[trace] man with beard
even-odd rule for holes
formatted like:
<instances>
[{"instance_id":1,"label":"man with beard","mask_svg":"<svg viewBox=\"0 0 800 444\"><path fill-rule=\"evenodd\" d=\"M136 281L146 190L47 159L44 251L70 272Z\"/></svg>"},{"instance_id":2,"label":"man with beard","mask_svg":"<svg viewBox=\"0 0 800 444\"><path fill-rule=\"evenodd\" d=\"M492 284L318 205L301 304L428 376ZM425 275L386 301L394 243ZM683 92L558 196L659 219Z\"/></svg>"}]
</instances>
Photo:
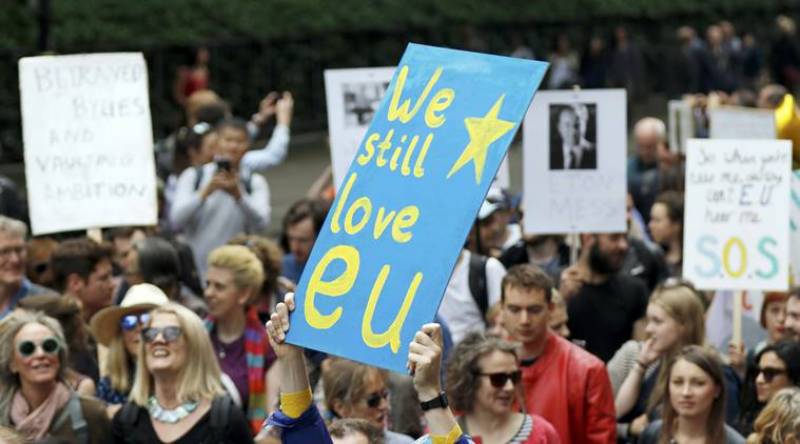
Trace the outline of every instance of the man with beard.
<instances>
[{"instance_id":1,"label":"man with beard","mask_svg":"<svg viewBox=\"0 0 800 444\"><path fill-rule=\"evenodd\" d=\"M648 300L648 294L645 286L641 280L620 273L629 247L626 233L614 233L612 234L581 234L582 251L578 263L566 269L562 274L560 286L561 295L567 300L569 321L568 325L574 340L584 341L587 350L606 362L610 359L619 347L628 339L641 337L634 332L642 328L634 328L639 320L644 317Z\"/></svg>"},{"instance_id":2,"label":"man with beard","mask_svg":"<svg viewBox=\"0 0 800 444\"><path fill-rule=\"evenodd\" d=\"M786 317L784 323L784 325L787 337L795 341L800 342L800 287L793 290L790 294L786 304Z\"/></svg>"}]
</instances>

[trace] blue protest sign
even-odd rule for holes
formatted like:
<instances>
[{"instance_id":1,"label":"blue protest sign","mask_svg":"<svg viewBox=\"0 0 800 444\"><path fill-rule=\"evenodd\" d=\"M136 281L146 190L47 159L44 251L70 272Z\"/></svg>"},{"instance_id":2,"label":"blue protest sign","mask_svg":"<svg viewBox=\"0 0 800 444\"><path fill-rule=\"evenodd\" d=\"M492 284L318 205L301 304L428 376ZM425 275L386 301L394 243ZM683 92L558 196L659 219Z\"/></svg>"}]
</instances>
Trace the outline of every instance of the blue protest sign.
<instances>
[{"instance_id":1,"label":"blue protest sign","mask_svg":"<svg viewBox=\"0 0 800 444\"><path fill-rule=\"evenodd\" d=\"M410 44L399 63L398 68L340 189L300 279L296 294L297 307L291 318L290 343L396 371L405 371L408 345L419 327L433 319L464 241L493 178L547 68L547 63Z\"/></svg>"}]
</instances>

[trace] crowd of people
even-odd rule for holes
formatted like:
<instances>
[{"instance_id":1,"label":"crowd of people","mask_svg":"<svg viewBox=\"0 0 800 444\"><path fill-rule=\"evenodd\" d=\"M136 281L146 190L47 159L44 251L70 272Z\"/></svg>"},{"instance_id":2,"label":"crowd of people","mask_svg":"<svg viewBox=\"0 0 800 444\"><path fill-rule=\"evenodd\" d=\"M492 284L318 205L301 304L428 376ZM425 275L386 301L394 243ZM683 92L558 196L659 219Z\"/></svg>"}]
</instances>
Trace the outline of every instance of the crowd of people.
<instances>
[{"instance_id":1,"label":"crowd of people","mask_svg":"<svg viewBox=\"0 0 800 444\"><path fill-rule=\"evenodd\" d=\"M161 182L158 226L110 228L99 239L83 235L29 238L27 224L16 214L0 215L0 442L154 443L247 442L401 444L426 436L436 443L577 443L800 443L800 289L765 294L760 321L768 339L749 350L736 342L723 354L708 346L706 313L714 295L680 278L683 260L683 154L668 145L665 123L656 117L645 117L632 126L633 145L627 167L628 231L617 233L583 233L575 237L523 234L520 197L494 187L486 197L459 256L434 322L421 326L409 348L407 376L286 344L296 287L335 194L331 184L318 183L284 215L280 240L261 236L271 219L270 190L264 171L280 165L288 153L293 106L291 93L269 93L249 121L234 117L223 99L205 86L182 96L187 124L158 144L156 154ZM723 103L779 110L793 103L794 75L790 66L773 67L774 85L749 76L751 39L725 22L710 27L704 44L687 27L677 31L686 43L687 74L703 95L689 97L700 130L707 108ZM565 38L551 59L550 87L576 83L579 73L587 87L606 86L609 78L635 78L637 56L623 29L617 31L618 55L630 70L596 60L603 42L593 42L580 65ZM788 42L777 43L772 55L791 59L793 22L778 18ZM621 80L622 86L635 91L633 80Z\"/></svg>"}]
</instances>

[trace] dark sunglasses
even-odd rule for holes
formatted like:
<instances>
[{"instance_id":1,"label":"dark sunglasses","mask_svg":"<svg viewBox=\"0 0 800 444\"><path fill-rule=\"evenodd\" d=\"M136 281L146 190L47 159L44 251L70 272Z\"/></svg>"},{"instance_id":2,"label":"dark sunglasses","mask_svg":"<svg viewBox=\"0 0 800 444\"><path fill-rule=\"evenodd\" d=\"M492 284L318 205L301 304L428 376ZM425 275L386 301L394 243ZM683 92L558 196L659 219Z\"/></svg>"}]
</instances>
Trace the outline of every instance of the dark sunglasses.
<instances>
[{"instance_id":1,"label":"dark sunglasses","mask_svg":"<svg viewBox=\"0 0 800 444\"><path fill-rule=\"evenodd\" d=\"M782 369L771 367L758 367L757 370L757 374L763 374L766 383L771 383L774 378L780 375L786 374L788 372L784 369Z\"/></svg>"},{"instance_id":2,"label":"dark sunglasses","mask_svg":"<svg viewBox=\"0 0 800 444\"><path fill-rule=\"evenodd\" d=\"M521 379L521 372L522 371L518 370L510 373L484 373L476 372L475 374L479 376L484 376L488 377L492 386L496 388L503 388L510 379L513 385L518 385Z\"/></svg>"},{"instance_id":3,"label":"dark sunglasses","mask_svg":"<svg viewBox=\"0 0 800 444\"><path fill-rule=\"evenodd\" d=\"M149 327L142 330L142 338L147 343L153 343L160 333L164 340L169 343L177 340L182 334L182 329L178 326L168 326L163 328L155 327Z\"/></svg>"},{"instance_id":4,"label":"dark sunglasses","mask_svg":"<svg viewBox=\"0 0 800 444\"><path fill-rule=\"evenodd\" d=\"M35 353L37 348L40 348L45 354L52 355L57 354L61 347L59 341L55 338L52 337L44 339L40 344L30 340L22 341L18 344L17 349L21 356L26 358L31 356Z\"/></svg>"},{"instance_id":5,"label":"dark sunglasses","mask_svg":"<svg viewBox=\"0 0 800 444\"><path fill-rule=\"evenodd\" d=\"M140 325L145 325L149 320L151 316L147 313L142 313L137 315L135 314L130 314L125 316L121 318L120 322L120 326L123 331L129 331L135 328Z\"/></svg>"},{"instance_id":6,"label":"dark sunglasses","mask_svg":"<svg viewBox=\"0 0 800 444\"><path fill-rule=\"evenodd\" d=\"M382 401L388 399L389 395L388 391L385 390L371 394L366 400L366 403L369 408L375 408L379 407Z\"/></svg>"}]
</instances>

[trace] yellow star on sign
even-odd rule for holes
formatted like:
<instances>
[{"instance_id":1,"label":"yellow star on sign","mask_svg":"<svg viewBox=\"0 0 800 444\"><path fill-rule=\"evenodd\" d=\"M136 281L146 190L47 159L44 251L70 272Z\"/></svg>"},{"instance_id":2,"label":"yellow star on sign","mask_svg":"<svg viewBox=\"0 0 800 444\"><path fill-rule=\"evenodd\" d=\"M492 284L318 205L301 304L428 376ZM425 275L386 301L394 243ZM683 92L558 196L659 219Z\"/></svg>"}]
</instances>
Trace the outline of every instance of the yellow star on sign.
<instances>
[{"instance_id":1,"label":"yellow star on sign","mask_svg":"<svg viewBox=\"0 0 800 444\"><path fill-rule=\"evenodd\" d=\"M468 144L458 159L453 165L447 176L448 179L472 160L474 163L476 184L481 184L483 171L489 146L498 139L514 127L514 123L509 121L503 120L496 118L503 103L505 95L502 95L495 103L486 115L482 117L471 117L464 119L465 124L470 140Z\"/></svg>"}]
</instances>

